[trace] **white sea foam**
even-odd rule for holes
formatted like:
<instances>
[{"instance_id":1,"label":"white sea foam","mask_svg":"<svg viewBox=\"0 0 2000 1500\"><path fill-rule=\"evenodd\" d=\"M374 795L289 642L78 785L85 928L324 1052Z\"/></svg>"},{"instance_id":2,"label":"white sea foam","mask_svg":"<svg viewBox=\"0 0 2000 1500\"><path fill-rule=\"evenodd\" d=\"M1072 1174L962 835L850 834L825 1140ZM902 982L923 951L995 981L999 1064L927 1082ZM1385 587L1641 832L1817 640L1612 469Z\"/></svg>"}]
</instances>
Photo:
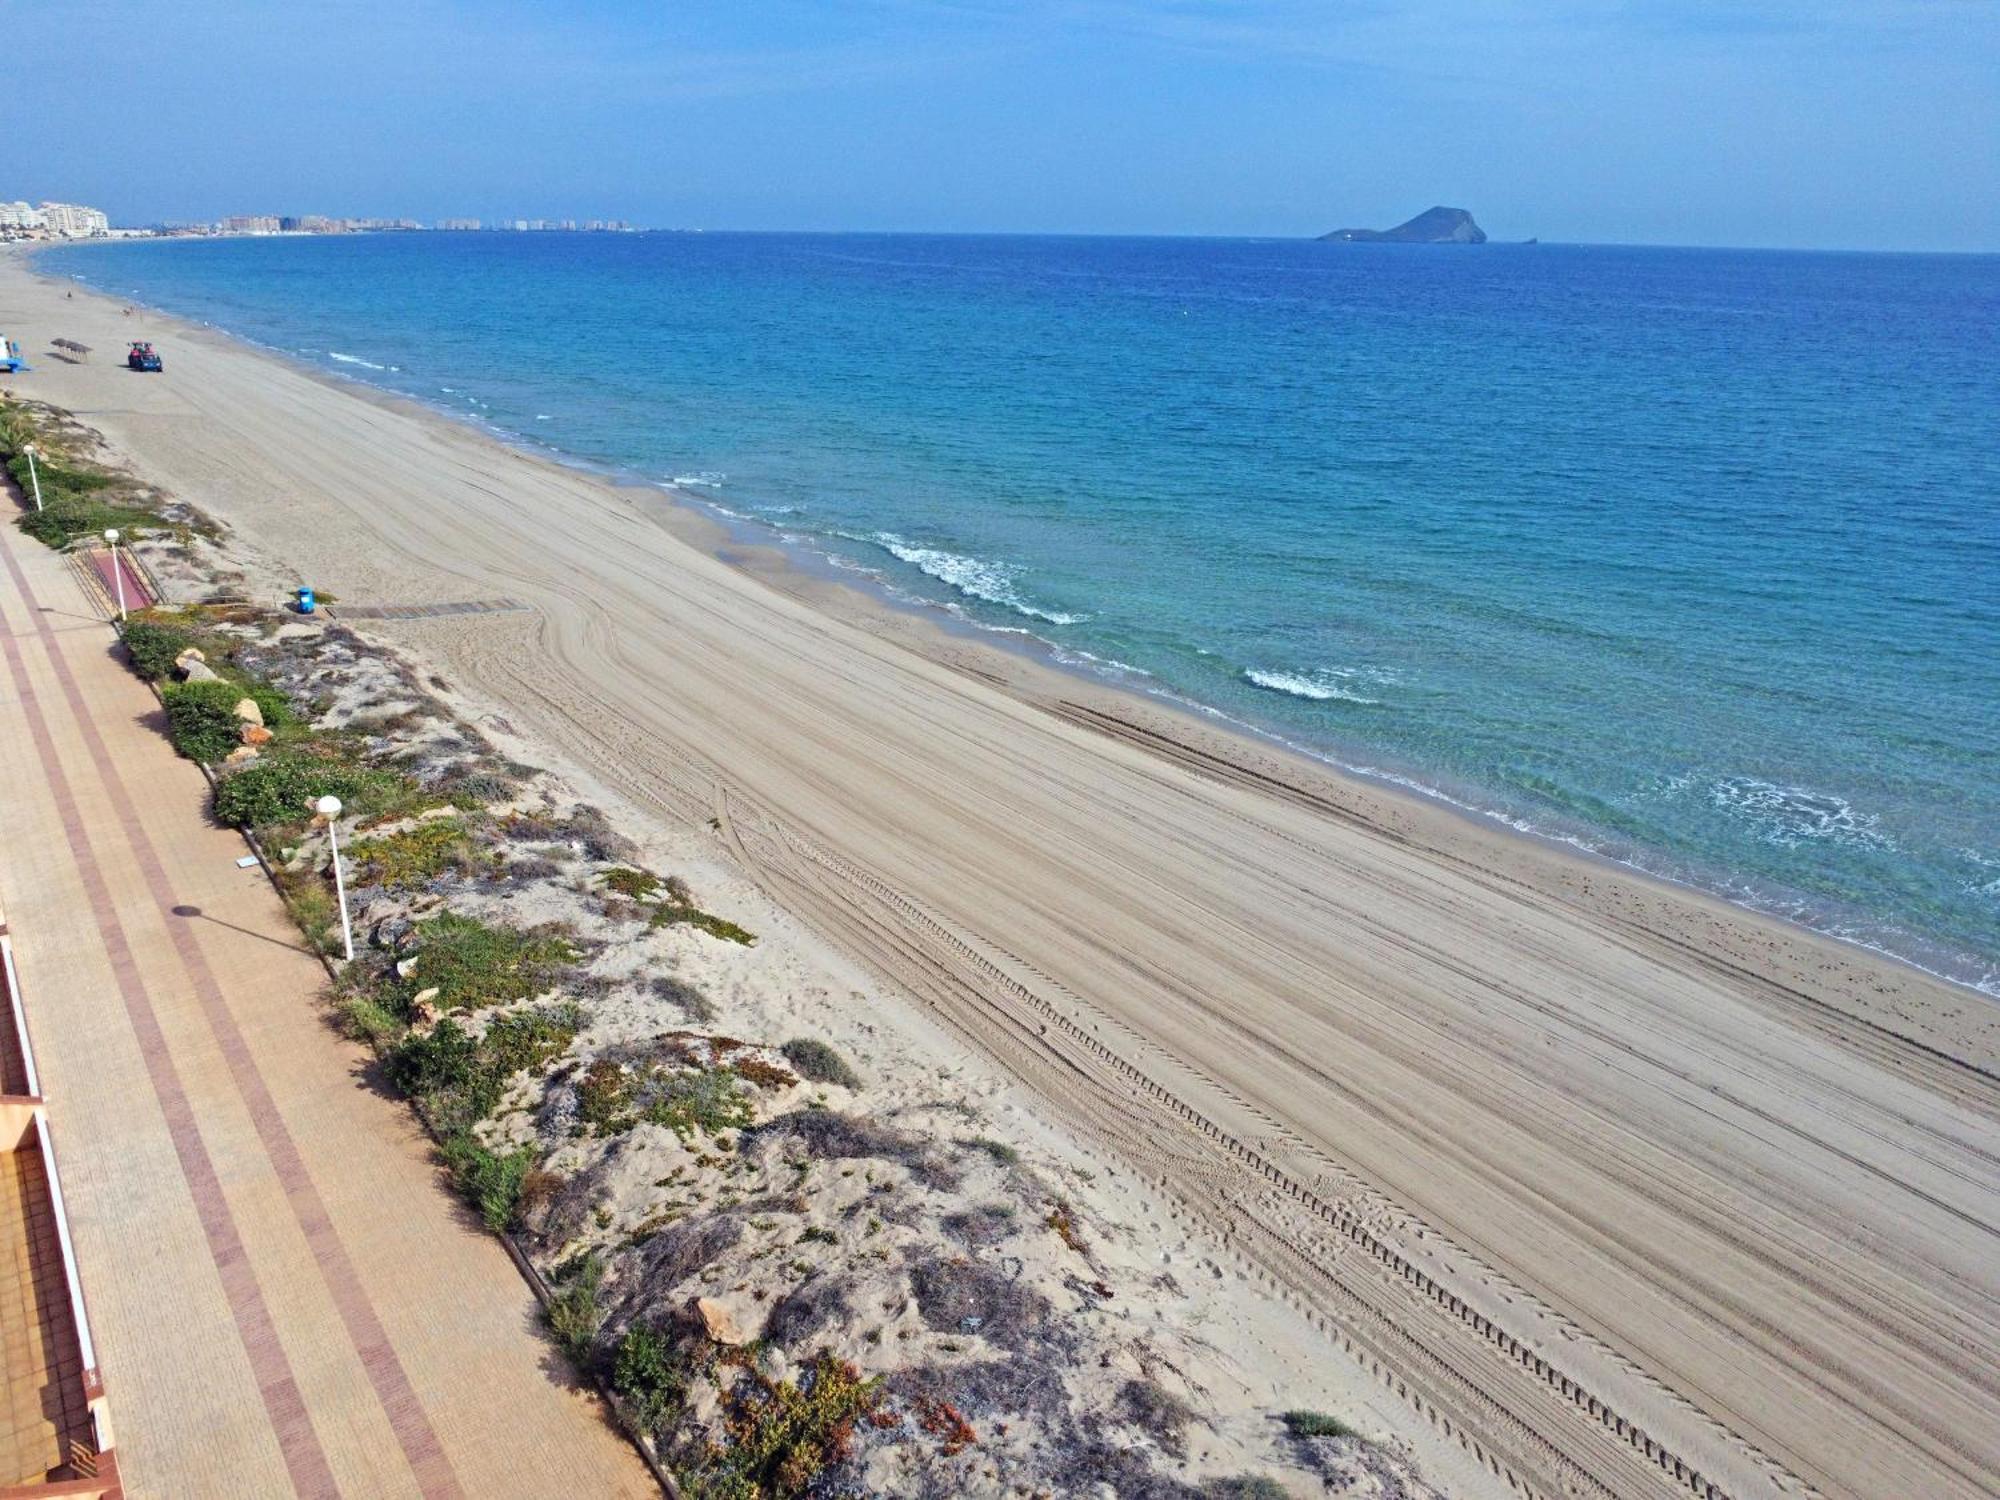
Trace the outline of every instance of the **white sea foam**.
<instances>
[{"instance_id":1,"label":"white sea foam","mask_svg":"<svg viewBox=\"0 0 2000 1500\"><path fill-rule=\"evenodd\" d=\"M379 371L383 371L391 367L375 363L359 357L339 352L329 351L328 357L335 361Z\"/></svg>"},{"instance_id":2,"label":"white sea foam","mask_svg":"<svg viewBox=\"0 0 2000 1500\"><path fill-rule=\"evenodd\" d=\"M1979 873L1970 877L1962 884L1968 894L1989 899L2000 900L2000 856L1988 855L1971 848L1960 848L1955 852L1978 868Z\"/></svg>"},{"instance_id":3,"label":"white sea foam","mask_svg":"<svg viewBox=\"0 0 2000 1500\"><path fill-rule=\"evenodd\" d=\"M552 414L536 414L534 420L539 422L553 420Z\"/></svg>"},{"instance_id":4,"label":"white sea foam","mask_svg":"<svg viewBox=\"0 0 2000 1500\"><path fill-rule=\"evenodd\" d=\"M687 487L720 488L726 476L720 472L710 471L697 471L687 474L679 474L672 476L670 481L673 485Z\"/></svg>"},{"instance_id":5,"label":"white sea foam","mask_svg":"<svg viewBox=\"0 0 2000 1500\"><path fill-rule=\"evenodd\" d=\"M1362 705L1379 705L1383 700L1356 692L1346 684L1357 676L1353 669L1333 669L1321 668L1310 674L1245 668L1242 676L1255 685L1268 690L1315 701L1339 701Z\"/></svg>"},{"instance_id":6,"label":"white sea foam","mask_svg":"<svg viewBox=\"0 0 2000 1500\"><path fill-rule=\"evenodd\" d=\"M890 554L965 595L1014 610L1023 615L1059 625L1079 624L1089 619L1090 615L1049 610L1031 603L1021 595L1014 582L1018 570L1011 565L913 545L895 533L877 531L871 539Z\"/></svg>"},{"instance_id":7,"label":"white sea foam","mask_svg":"<svg viewBox=\"0 0 2000 1500\"><path fill-rule=\"evenodd\" d=\"M1785 785L1739 775L1714 781L1709 790L1710 800L1725 813L1750 825L1761 840L1786 848L1821 840L1863 847L1893 847L1879 829L1878 818L1859 812L1841 796L1794 785Z\"/></svg>"}]
</instances>

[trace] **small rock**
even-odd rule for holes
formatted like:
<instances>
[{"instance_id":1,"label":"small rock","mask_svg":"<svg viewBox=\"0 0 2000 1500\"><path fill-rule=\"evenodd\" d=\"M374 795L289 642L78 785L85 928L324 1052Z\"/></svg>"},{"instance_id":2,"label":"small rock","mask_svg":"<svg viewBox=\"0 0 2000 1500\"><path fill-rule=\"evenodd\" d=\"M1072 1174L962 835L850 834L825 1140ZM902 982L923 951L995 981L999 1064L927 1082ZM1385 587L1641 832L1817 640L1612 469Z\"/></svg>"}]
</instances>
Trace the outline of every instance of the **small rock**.
<instances>
[{"instance_id":1,"label":"small rock","mask_svg":"<svg viewBox=\"0 0 2000 1500\"><path fill-rule=\"evenodd\" d=\"M376 948L388 951L397 950L412 933L413 925L407 917L402 915L393 915L383 919L375 925L370 940Z\"/></svg>"},{"instance_id":2,"label":"small rock","mask_svg":"<svg viewBox=\"0 0 2000 1500\"><path fill-rule=\"evenodd\" d=\"M716 1300L705 1297L696 1297L693 1302L693 1308L711 1340L727 1346L739 1346L748 1342L730 1309Z\"/></svg>"},{"instance_id":3,"label":"small rock","mask_svg":"<svg viewBox=\"0 0 2000 1500\"><path fill-rule=\"evenodd\" d=\"M242 746L257 746L270 742L273 737L272 731L259 724L245 722L242 726L239 735Z\"/></svg>"},{"instance_id":4,"label":"small rock","mask_svg":"<svg viewBox=\"0 0 2000 1500\"><path fill-rule=\"evenodd\" d=\"M439 1018L439 1012L434 1002L440 993L440 987L432 986L419 991L410 1002L410 1009L414 1026L425 1028L434 1025Z\"/></svg>"},{"instance_id":5,"label":"small rock","mask_svg":"<svg viewBox=\"0 0 2000 1500\"><path fill-rule=\"evenodd\" d=\"M398 961L394 966L397 976L401 978L409 978L417 966L418 958L413 956Z\"/></svg>"},{"instance_id":6,"label":"small rock","mask_svg":"<svg viewBox=\"0 0 2000 1500\"><path fill-rule=\"evenodd\" d=\"M189 661L205 662L205 653L198 647L191 646L184 649L175 659L175 666L184 668Z\"/></svg>"},{"instance_id":7,"label":"small rock","mask_svg":"<svg viewBox=\"0 0 2000 1500\"><path fill-rule=\"evenodd\" d=\"M234 706L233 711L234 716L247 724L262 727L265 723L261 708L254 699L246 696L238 701Z\"/></svg>"},{"instance_id":8,"label":"small rock","mask_svg":"<svg viewBox=\"0 0 2000 1500\"><path fill-rule=\"evenodd\" d=\"M219 675L198 660L191 660L180 664L183 680L188 682L221 681Z\"/></svg>"},{"instance_id":9,"label":"small rock","mask_svg":"<svg viewBox=\"0 0 2000 1500\"><path fill-rule=\"evenodd\" d=\"M258 758L259 752L253 745L244 744L229 752L224 758L222 763L226 766L236 766Z\"/></svg>"}]
</instances>

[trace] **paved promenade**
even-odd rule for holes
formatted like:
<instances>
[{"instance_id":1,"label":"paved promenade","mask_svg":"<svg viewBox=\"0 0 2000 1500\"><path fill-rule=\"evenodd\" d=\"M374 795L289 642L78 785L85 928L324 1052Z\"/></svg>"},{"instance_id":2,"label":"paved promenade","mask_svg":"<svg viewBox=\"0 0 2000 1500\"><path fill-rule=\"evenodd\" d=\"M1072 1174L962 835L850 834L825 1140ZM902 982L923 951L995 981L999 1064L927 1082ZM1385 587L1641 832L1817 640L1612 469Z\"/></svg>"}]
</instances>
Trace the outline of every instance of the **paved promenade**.
<instances>
[{"instance_id":1,"label":"paved promenade","mask_svg":"<svg viewBox=\"0 0 2000 1500\"><path fill-rule=\"evenodd\" d=\"M0 524L0 889L62 1160L69 1212L128 1494L139 1497L653 1496L659 1489L591 1397L570 1388L562 1361L538 1334L535 1303L504 1252L445 1191L408 1111L368 1087L364 1053L326 1028L314 997L324 980L259 870L237 868L245 844L207 819L204 778L160 738L155 700L114 658L112 634L60 558Z\"/></svg>"}]
</instances>

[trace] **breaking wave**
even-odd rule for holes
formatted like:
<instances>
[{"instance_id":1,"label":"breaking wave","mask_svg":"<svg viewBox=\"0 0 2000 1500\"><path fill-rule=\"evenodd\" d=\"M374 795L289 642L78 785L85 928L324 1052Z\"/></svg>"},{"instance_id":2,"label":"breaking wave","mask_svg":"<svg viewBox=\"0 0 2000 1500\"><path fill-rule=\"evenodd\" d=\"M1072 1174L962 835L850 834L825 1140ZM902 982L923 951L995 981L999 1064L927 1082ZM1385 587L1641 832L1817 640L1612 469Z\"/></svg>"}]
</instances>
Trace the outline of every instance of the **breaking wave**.
<instances>
[{"instance_id":1,"label":"breaking wave","mask_svg":"<svg viewBox=\"0 0 2000 1500\"><path fill-rule=\"evenodd\" d=\"M1242 674L1250 683L1267 690L1314 701L1338 701L1362 705L1379 705L1382 700L1356 691L1347 684L1356 680L1369 680L1366 675L1354 669L1322 669L1307 674L1246 668Z\"/></svg>"},{"instance_id":2,"label":"breaking wave","mask_svg":"<svg viewBox=\"0 0 2000 1500\"><path fill-rule=\"evenodd\" d=\"M1003 606L1025 616L1060 625L1079 624L1091 618L1086 614L1053 611L1033 604L1022 596L1014 582L1018 569L1010 565L913 545L896 533L876 532L872 540L892 555L968 597Z\"/></svg>"},{"instance_id":3,"label":"breaking wave","mask_svg":"<svg viewBox=\"0 0 2000 1500\"><path fill-rule=\"evenodd\" d=\"M1877 817L1860 812L1838 795L1740 776L1720 779L1710 786L1710 800L1727 814L1751 826L1757 837L1786 849L1819 840L1866 847L1888 847L1889 841L1879 830Z\"/></svg>"}]
</instances>

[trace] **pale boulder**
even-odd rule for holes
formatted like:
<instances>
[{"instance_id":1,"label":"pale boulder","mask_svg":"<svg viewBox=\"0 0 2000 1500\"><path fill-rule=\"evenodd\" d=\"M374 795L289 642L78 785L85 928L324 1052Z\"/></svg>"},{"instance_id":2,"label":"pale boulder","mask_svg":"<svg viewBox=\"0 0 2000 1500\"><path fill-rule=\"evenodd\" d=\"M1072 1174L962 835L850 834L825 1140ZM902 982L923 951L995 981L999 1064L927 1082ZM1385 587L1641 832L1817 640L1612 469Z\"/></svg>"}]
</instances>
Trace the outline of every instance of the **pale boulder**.
<instances>
[{"instance_id":1,"label":"pale boulder","mask_svg":"<svg viewBox=\"0 0 2000 1500\"><path fill-rule=\"evenodd\" d=\"M716 1343L728 1346L739 1346L748 1342L748 1337L742 1330L734 1312L722 1303L708 1297L696 1297L693 1301L693 1309L710 1339Z\"/></svg>"}]
</instances>

